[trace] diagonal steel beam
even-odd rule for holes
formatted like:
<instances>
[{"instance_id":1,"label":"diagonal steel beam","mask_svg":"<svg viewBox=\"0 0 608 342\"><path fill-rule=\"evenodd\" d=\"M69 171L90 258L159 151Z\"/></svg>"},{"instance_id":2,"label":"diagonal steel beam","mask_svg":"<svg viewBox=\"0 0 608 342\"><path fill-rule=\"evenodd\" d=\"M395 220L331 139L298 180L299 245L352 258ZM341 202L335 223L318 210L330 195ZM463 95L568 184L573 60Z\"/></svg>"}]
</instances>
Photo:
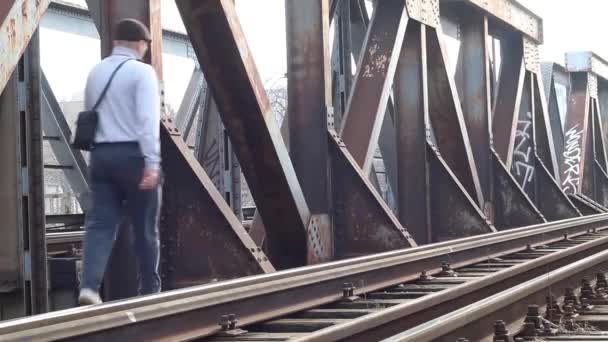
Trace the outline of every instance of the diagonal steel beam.
<instances>
[{"instance_id":1,"label":"diagonal steel beam","mask_svg":"<svg viewBox=\"0 0 608 342\"><path fill-rule=\"evenodd\" d=\"M196 115L199 111L201 102L201 98L204 92L203 89L206 85L203 74L199 67L195 66L191 76L181 103L175 118L176 127L180 130L185 141L187 141L195 121Z\"/></svg>"},{"instance_id":2,"label":"diagonal steel beam","mask_svg":"<svg viewBox=\"0 0 608 342\"><path fill-rule=\"evenodd\" d=\"M563 66L555 63L542 63L543 83L545 87L545 95L547 98L547 110L553 135L552 137L555 150L556 160L558 164L557 173L560 177L559 164L563 155L564 141L563 123L562 116L565 116L565 106L559 105L562 99L567 101L567 96L569 85L569 76ZM557 178L558 182L559 184L559 178Z\"/></svg>"},{"instance_id":3,"label":"diagonal steel beam","mask_svg":"<svg viewBox=\"0 0 608 342\"><path fill-rule=\"evenodd\" d=\"M385 115L391 87L409 18L403 1L397 0L378 1L374 11L363 46L352 91L340 130L341 136L353 157L362 169L364 174L369 174L371 167L382 123Z\"/></svg>"},{"instance_id":4,"label":"diagonal steel beam","mask_svg":"<svg viewBox=\"0 0 608 342\"><path fill-rule=\"evenodd\" d=\"M70 168L64 170L66 178L72 189L78 195L78 199L82 208L86 211L88 204L85 200L89 191L88 174L88 167L84 158L81 152L71 147L70 143L71 139L71 132L68 124L56 98L44 73L41 73L41 91L43 131L60 165L70 166Z\"/></svg>"},{"instance_id":5,"label":"diagonal steel beam","mask_svg":"<svg viewBox=\"0 0 608 342\"><path fill-rule=\"evenodd\" d=\"M446 163L452 170L468 193L480 207L484 204L484 198L481 189L475 160L472 152L471 145L459 98L454 81L449 73L447 65L447 53L444 45L441 28L429 29L427 36L428 66L429 112L430 123L432 124L437 146L441 152Z\"/></svg>"},{"instance_id":6,"label":"diagonal steel beam","mask_svg":"<svg viewBox=\"0 0 608 342\"><path fill-rule=\"evenodd\" d=\"M26 0L5 0L0 2L0 62L0 94L5 87L30 40L37 28L42 17L51 1L47 0L28 1Z\"/></svg>"},{"instance_id":7,"label":"diagonal steel beam","mask_svg":"<svg viewBox=\"0 0 608 342\"><path fill-rule=\"evenodd\" d=\"M516 36L507 35L501 42L501 60L502 65L499 77L499 82L496 95L493 106L493 119L492 123L493 139L496 150L503 162L511 169L511 164L515 130L524 86L525 73L525 67L523 61L523 41Z\"/></svg>"},{"instance_id":8,"label":"diagonal steel beam","mask_svg":"<svg viewBox=\"0 0 608 342\"><path fill-rule=\"evenodd\" d=\"M226 0L214 0L202 2L190 0L177 0L177 5L221 114L234 148L267 230L267 238L270 256L277 267L282 268L304 265L307 261L307 232L310 214L277 124L275 120L237 17L233 2Z\"/></svg>"}]
</instances>

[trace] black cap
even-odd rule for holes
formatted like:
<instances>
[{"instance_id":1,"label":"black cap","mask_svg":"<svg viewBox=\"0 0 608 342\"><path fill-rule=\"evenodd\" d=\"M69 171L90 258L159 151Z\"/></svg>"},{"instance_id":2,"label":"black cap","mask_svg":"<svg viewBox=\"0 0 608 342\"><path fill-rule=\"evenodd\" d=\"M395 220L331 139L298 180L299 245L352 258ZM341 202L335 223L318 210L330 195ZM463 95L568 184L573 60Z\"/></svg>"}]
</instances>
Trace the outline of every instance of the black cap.
<instances>
[{"instance_id":1,"label":"black cap","mask_svg":"<svg viewBox=\"0 0 608 342\"><path fill-rule=\"evenodd\" d=\"M151 36L149 31L145 25L139 21L134 19L124 19L119 21L116 25L115 30L114 40L131 41L138 41L142 40L150 42L151 40Z\"/></svg>"}]
</instances>

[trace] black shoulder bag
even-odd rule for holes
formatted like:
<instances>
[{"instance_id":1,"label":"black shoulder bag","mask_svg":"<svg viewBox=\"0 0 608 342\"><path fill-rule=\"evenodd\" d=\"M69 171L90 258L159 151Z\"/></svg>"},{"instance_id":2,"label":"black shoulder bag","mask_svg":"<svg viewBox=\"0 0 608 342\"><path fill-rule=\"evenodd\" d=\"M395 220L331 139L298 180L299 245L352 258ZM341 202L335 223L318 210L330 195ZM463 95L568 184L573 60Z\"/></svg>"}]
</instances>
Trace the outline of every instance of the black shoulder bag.
<instances>
[{"instance_id":1,"label":"black shoulder bag","mask_svg":"<svg viewBox=\"0 0 608 342\"><path fill-rule=\"evenodd\" d=\"M133 58L129 58L119 64L111 75L98 100L91 109L80 112L77 119L75 132L72 146L77 149L87 151L91 150L93 144L98 123L98 114L97 109L103 99L104 98L111 83L118 70L127 62Z\"/></svg>"}]
</instances>

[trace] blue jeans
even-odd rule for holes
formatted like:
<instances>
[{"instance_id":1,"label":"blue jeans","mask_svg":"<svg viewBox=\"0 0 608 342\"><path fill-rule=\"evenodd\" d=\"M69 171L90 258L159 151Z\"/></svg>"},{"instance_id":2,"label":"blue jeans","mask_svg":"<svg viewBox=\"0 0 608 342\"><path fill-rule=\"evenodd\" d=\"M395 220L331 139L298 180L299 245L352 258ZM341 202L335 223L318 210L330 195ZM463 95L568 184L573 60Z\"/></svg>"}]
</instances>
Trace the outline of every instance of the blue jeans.
<instances>
[{"instance_id":1,"label":"blue jeans","mask_svg":"<svg viewBox=\"0 0 608 342\"><path fill-rule=\"evenodd\" d=\"M161 283L158 271L160 248L158 228L159 211L161 203L161 188L159 184L155 189L143 191L138 186L142 178L144 167L144 159L137 143L112 143L110 144L98 144L90 153L90 179L93 203L90 211L87 216L83 255L83 266L81 288L87 288L98 292L101 284L117 233L117 228L124 213L128 215L133 226L134 248L138 263L139 295L160 292Z\"/></svg>"}]
</instances>

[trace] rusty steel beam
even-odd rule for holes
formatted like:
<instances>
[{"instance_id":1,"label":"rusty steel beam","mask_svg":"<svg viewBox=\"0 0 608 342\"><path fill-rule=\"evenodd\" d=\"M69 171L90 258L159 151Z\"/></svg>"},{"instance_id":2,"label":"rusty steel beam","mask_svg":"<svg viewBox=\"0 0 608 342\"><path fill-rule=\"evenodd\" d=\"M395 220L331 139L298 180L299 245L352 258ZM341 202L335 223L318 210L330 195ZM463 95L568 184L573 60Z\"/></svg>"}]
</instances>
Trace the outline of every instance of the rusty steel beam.
<instances>
[{"instance_id":1,"label":"rusty steel beam","mask_svg":"<svg viewBox=\"0 0 608 342\"><path fill-rule=\"evenodd\" d=\"M497 92L493 105L493 113L492 128L494 145L502 161L510 168L511 162L515 131L515 127L517 124L517 114L519 110L524 87L525 73L525 67L523 61L523 41L516 36L508 36L501 40L501 57L502 64Z\"/></svg>"},{"instance_id":2,"label":"rusty steel beam","mask_svg":"<svg viewBox=\"0 0 608 342\"><path fill-rule=\"evenodd\" d=\"M201 2L183 0L176 2L213 95L234 148L267 230L267 237L270 257L278 268L286 268L307 264L307 235L310 213L269 104L247 45L232 2L225 0L217 0Z\"/></svg>"},{"instance_id":3,"label":"rusty steel beam","mask_svg":"<svg viewBox=\"0 0 608 342\"><path fill-rule=\"evenodd\" d=\"M439 152L443 153L441 146L437 147L432 135L439 134L431 119L429 109L431 102L439 99L431 96L429 81L430 65L426 64L429 58L427 49L428 39L427 34L437 34L432 28L414 22L409 25L406 31L404 48L402 49L394 85L395 89L397 144L399 212L400 222L409 229L417 243L423 244L441 240L494 231L492 226L481 212L476 203L463 187Z\"/></svg>"},{"instance_id":4,"label":"rusty steel beam","mask_svg":"<svg viewBox=\"0 0 608 342\"><path fill-rule=\"evenodd\" d=\"M161 274L164 289L179 288L221 279L233 278L247 275L271 272L275 270L262 251L257 248L239 221L186 145L179 130L173 125L173 120L164 116L161 122L161 147L165 180L163 187L163 202L160 225L161 237ZM162 76L160 21L160 3L156 0L131 1L127 7L120 1L102 1L89 0L89 7L100 33L105 54L110 52L107 48L112 40L111 29L105 27L125 17L132 17L140 20L151 29L153 39L149 52L143 61L152 64L161 80ZM127 229L121 229L122 237L120 235L114 249L107 279L111 297L121 297L133 295L135 280L131 277L133 265L128 265L129 246Z\"/></svg>"},{"instance_id":5,"label":"rusty steel beam","mask_svg":"<svg viewBox=\"0 0 608 342\"><path fill-rule=\"evenodd\" d=\"M357 166L344 143L340 140L336 131L329 131L330 144L331 168L333 173L332 182L333 189L332 193L334 206L333 217L335 224L334 242L336 259L340 259L417 246L416 242L399 222L377 192Z\"/></svg>"},{"instance_id":6,"label":"rusty steel beam","mask_svg":"<svg viewBox=\"0 0 608 342\"><path fill-rule=\"evenodd\" d=\"M0 292L8 293L21 302L16 310L6 309L8 317L37 314L48 311L48 295L46 241L44 202L44 185L42 151L42 130L40 82L41 73L40 64L39 36L36 30L28 38L23 50L23 56L16 55L17 61L9 80L3 84L3 90L0 95L0 153L4 161L0 166L0 195L3 205L0 209L0 231L3 237L0 247L0 274L1 280ZM24 11L32 6L24 4ZM6 68L12 67L7 63Z\"/></svg>"},{"instance_id":7,"label":"rusty steel beam","mask_svg":"<svg viewBox=\"0 0 608 342\"><path fill-rule=\"evenodd\" d=\"M591 52L577 52L566 54L566 66L570 74L572 85L565 128L565 145L561 164L564 180L567 184L562 183L569 193L585 196L588 202L593 202L594 209L603 210L608 206L608 180L605 139L604 117L602 113L602 106L606 99L601 99L600 95L607 95L603 87L608 76L608 62Z\"/></svg>"},{"instance_id":8,"label":"rusty steel beam","mask_svg":"<svg viewBox=\"0 0 608 342\"><path fill-rule=\"evenodd\" d=\"M328 0L315 0L311 1L287 0L285 4L287 31L288 118L289 126L289 153L312 216L318 216L319 222L326 222L326 225L319 225L319 236L326 238L320 243L326 247L320 261L328 261L332 259L332 229L329 214L331 206L330 199L331 188L328 175L330 175L327 133L328 125L333 126L329 56L329 9Z\"/></svg>"},{"instance_id":9,"label":"rusty steel beam","mask_svg":"<svg viewBox=\"0 0 608 342\"><path fill-rule=\"evenodd\" d=\"M490 50L491 46L487 14L462 3L443 3L444 23L449 22L447 28L452 36L461 41L456 68L455 82L462 102L463 114L467 127L485 201L481 207L484 213L498 229L506 229L545 221L542 215L497 155L492 144L491 115L491 95L492 91ZM527 156L529 163L534 163L534 155L529 152ZM531 129L529 121L526 129Z\"/></svg>"},{"instance_id":10,"label":"rusty steel beam","mask_svg":"<svg viewBox=\"0 0 608 342\"><path fill-rule=\"evenodd\" d=\"M432 239L432 230L430 212L430 199L428 195L429 177L426 143L426 133L428 126L428 97L426 65L426 25L410 25L407 29L405 38L407 42L401 51L394 84L395 101L396 106L397 154L398 186L396 190L398 197L398 210L400 222L407 227L417 243L422 244L430 243Z\"/></svg>"},{"instance_id":11,"label":"rusty steel beam","mask_svg":"<svg viewBox=\"0 0 608 342\"><path fill-rule=\"evenodd\" d=\"M36 30L43 15L51 2L50 0L39 0L35 1L19 0L3 0L0 7L0 94L5 87L30 40Z\"/></svg>"},{"instance_id":12,"label":"rusty steel beam","mask_svg":"<svg viewBox=\"0 0 608 342\"><path fill-rule=\"evenodd\" d=\"M556 133L553 132L555 123L550 116L551 115L544 91L545 91L540 79L542 77L540 71L532 73L533 108L534 110L534 141L539 159L543 162L550 171L554 178L559 182L560 177L559 166L555 143L555 139ZM560 135L561 133L561 127L555 127Z\"/></svg>"},{"instance_id":13,"label":"rusty steel beam","mask_svg":"<svg viewBox=\"0 0 608 342\"><path fill-rule=\"evenodd\" d=\"M566 66L569 72L585 72L592 73L604 80L608 80L608 61L594 53L589 51L582 52L568 52L566 55Z\"/></svg>"},{"instance_id":14,"label":"rusty steel beam","mask_svg":"<svg viewBox=\"0 0 608 342\"><path fill-rule=\"evenodd\" d=\"M492 158L490 151L491 143L491 111L490 88L490 68L489 51L490 47L487 17L467 8L462 8L459 15L461 45L456 72L456 79L462 106L462 110L467 126L471 147L477 168L480 185L487 203L482 203L483 209L491 198Z\"/></svg>"},{"instance_id":15,"label":"rusty steel beam","mask_svg":"<svg viewBox=\"0 0 608 342\"><path fill-rule=\"evenodd\" d=\"M563 121L562 116L565 116L565 105L567 102L567 96L570 82L568 73L563 66L555 63L542 63L543 83L545 87L545 95L547 98L547 109L552 132L553 143L555 150L556 160L558 164L557 175L561 176L559 169L559 164L563 155L564 143ZM565 100L564 105L560 105L561 100ZM555 179L559 182L559 177Z\"/></svg>"},{"instance_id":16,"label":"rusty steel beam","mask_svg":"<svg viewBox=\"0 0 608 342\"><path fill-rule=\"evenodd\" d=\"M348 99L351 93L352 81L352 67L351 58L359 61L369 23L369 18L364 0L349 0L341 2L337 18L337 28L334 32L335 36L332 60L332 67L334 71L333 79L334 127L341 127L342 119ZM393 100L389 97L386 113L382 122L378 144L384 166L385 174L391 190L388 195L397 189L395 137ZM370 176L375 187L379 189L377 166L372 162ZM395 198L386 197L385 200L389 205L394 206Z\"/></svg>"},{"instance_id":17,"label":"rusty steel beam","mask_svg":"<svg viewBox=\"0 0 608 342\"><path fill-rule=\"evenodd\" d=\"M377 142L386 110L392 82L395 72L407 24L409 20L404 2L397 0L388 0L377 3L369 27L357 68L357 73L345 114L340 127L340 134L352 156L363 170L364 174L368 174L371 169Z\"/></svg>"},{"instance_id":18,"label":"rusty steel beam","mask_svg":"<svg viewBox=\"0 0 608 342\"><path fill-rule=\"evenodd\" d=\"M563 158L561 164L562 181L561 185L563 190L569 194L577 193L582 191L582 183L581 179L586 165L586 136L589 113L588 79L589 75L586 73L571 73L572 90L569 97L568 110L566 120L564 127L564 136L565 144Z\"/></svg>"},{"instance_id":19,"label":"rusty steel beam","mask_svg":"<svg viewBox=\"0 0 608 342\"><path fill-rule=\"evenodd\" d=\"M497 21L515 31L528 37L538 44L543 44L543 21L541 17L537 15L515 0L442 0L449 2L465 2L473 5L481 9L492 18L493 21Z\"/></svg>"},{"instance_id":20,"label":"rusty steel beam","mask_svg":"<svg viewBox=\"0 0 608 342\"><path fill-rule=\"evenodd\" d=\"M447 53L439 29L430 29L427 33L428 70L429 108L429 118L432 125L437 146L447 164L476 203L481 206L484 202L474 157L472 153L471 146L458 94L454 82L447 68Z\"/></svg>"}]
</instances>

